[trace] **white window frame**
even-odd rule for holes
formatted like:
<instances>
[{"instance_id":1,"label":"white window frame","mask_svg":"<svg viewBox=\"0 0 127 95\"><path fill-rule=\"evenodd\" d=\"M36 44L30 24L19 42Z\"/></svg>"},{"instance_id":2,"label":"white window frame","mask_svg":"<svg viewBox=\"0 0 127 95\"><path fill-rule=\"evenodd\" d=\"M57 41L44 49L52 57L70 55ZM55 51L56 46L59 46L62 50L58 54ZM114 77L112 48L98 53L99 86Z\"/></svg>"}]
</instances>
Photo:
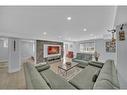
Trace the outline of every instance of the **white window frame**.
<instances>
[{"instance_id":1,"label":"white window frame","mask_svg":"<svg viewBox=\"0 0 127 95\"><path fill-rule=\"evenodd\" d=\"M83 53L88 52L92 53L95 52L95 42L83 42L85 43L80 43L80 52ZM92 49L93 47L93 51Z\"/></svg>"}]
</instances>

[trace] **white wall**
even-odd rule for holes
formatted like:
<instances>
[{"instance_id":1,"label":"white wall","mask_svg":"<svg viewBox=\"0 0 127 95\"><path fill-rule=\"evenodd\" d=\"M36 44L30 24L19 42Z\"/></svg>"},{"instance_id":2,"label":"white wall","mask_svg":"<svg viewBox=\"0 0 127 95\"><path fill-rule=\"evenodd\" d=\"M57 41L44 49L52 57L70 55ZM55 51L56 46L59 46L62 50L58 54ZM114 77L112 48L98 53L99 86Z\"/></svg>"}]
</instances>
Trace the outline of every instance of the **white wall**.
<instances>
[{"instance_id":1,"label":"white wall","mask_svg":"<svg viewBox=\"0 0 127 95\"><path fill-rule=\"evenodd\" d=\"M0 38L0 61L8 61L8 47L4 47L4 40L1 40Z\"/></svg>"},{"instance_id":2,"label":"white wall","mask_svg":"<svg viewBox=\"0 0 127 95\"><path fill-rule=\"evenodd\" d=\"M127 23L127 6L118 6L117 9L116 15L114 23L114 26L116 26L120 24Z\"/></svg>"},{"instance_id":3,"label":"white wall","mask_svg":"<svg viewBox=\"0 0 127 95\"><path fill-rule=\"evenodd\" d=\"M36 52L36 46L35 48L36 44L35 42L37 41L31 40L21 40L21 59L22 63L27 59L31 57L32 55L35 59L36 57L35 56L37 55L35 54Z\"/></svg>"},{"instance_id":4,"label":"white wall","mask_svg":"<svg viewBox=\"0 0 127 95\"><path fill-rule=\"evenodd\" d=\"M119 36L119 32L120 28L119 30L120 26L118 25L127 23L127 6L119 6L118 8L117 6L117 10L116 17L114 23L115 26L117 26L116 31L117 29L117 66L116 66L117 68L119 81L120 83L120 87L124 89L125 87L127 90L127 24L124 28L125 34L126 39L125 37L125 41L119 41L118 38L119 40L118 34Z\"/></svg>"},{"instance_id":5,"label":"white wall","mask_svg":"<svg viewBox=\"0 0 127 95\"><path fill-rule=\"evenodd\" d=\"M127 90L127 23L123 30L125 31L125 41L119 41L119 36L120 26L117 26L117 54L118 52L117 57L117 63L118 61L117 67L120 84L121 89L122 88L126 88Z\"/></svg>"},{"instance_id":6,"label":"white wall","mask_svg":"<svg viewBox=\"0 0 127 95\"><path fill-rule=\"evenodd\" d=\"M109 59L113 59L115 63L116 64L117 64L117 60L116 55L117 55L117 51L114 53L110 52L106 52L106 48L105 45L106 41L110 41L106 39L98 39L96 40L95 41L95 47L96 51L100 53L100 55L99 60L103 62L104 62Z\"/></svg>"}]
</instances>

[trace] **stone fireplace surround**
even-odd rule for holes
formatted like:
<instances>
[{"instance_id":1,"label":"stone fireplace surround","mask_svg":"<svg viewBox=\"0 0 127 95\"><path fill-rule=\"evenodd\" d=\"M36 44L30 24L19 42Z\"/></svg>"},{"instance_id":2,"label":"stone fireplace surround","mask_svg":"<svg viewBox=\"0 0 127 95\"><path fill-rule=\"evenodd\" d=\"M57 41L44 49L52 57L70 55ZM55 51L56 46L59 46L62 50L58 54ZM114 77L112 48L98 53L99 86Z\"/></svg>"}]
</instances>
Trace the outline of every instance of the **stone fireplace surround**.
<instances>
[{"instance_id":1,"label":"stone fireplace surround","mask_svg":"<svg viewBox=\"0 0 127 95\"><path fill-rule=\"evenodd\" d=\"M60 59L63 58L63 42L47 41L45 40L36 40L36 61L37 63L46 62L54 62L62 60ZM44 45L47 45L45 44L52 45L60 45L61 47L61 54L59 55L48 57L44 57Z\"/></svg>"}]
</instances>

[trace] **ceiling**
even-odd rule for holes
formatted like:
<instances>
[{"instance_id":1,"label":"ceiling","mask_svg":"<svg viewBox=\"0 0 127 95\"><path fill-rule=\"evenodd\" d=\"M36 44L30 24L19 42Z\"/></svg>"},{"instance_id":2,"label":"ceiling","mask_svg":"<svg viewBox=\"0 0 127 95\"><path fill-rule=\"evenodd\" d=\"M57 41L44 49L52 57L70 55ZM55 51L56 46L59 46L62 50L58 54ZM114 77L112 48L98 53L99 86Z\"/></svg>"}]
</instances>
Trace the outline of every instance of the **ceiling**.
<instances>
[{"instance_id":1,"label":"ceiling","mask_svg":"<svg viewBox=\"0 0 127 95\"><path fill-rule=\"evenodd\" d=\"M114 21L116 13L116 7L114 6L70 6L72 7L66 6L56 6L58 7L52 6L28 6L30 7L22 6L14 7L10 6L10 7L1 6L0 9L0 36L4 36L15 37L33 39L53 40L62 41L78 41L91 39L96 38L103 38L103 35L107 35L107 29L112 29L114 24ZM67 20L67 17L71 17L71 20ZM84 28L88 30L87 31L83 31Z\"/></svg>"}]
</instances>

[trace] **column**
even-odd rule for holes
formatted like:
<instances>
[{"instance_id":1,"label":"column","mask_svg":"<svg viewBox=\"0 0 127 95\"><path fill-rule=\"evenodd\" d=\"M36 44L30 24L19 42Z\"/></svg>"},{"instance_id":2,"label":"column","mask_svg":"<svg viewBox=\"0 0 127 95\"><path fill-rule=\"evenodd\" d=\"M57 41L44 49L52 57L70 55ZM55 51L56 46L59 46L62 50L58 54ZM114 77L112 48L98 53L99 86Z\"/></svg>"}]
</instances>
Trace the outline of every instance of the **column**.
<instances>
[{"instance_id":1,"label":"column","mask_svg":"<svg viewBox=\"0 0 127 95\"><path fill-rule=\"evenodd\" d=\"M21 60L20 47L20 39L16 38L9 38L8 41L8 59L9 57L8 64L8 72L11 73L19 71L21 67Z\"/></svg>"}]
</instances>

